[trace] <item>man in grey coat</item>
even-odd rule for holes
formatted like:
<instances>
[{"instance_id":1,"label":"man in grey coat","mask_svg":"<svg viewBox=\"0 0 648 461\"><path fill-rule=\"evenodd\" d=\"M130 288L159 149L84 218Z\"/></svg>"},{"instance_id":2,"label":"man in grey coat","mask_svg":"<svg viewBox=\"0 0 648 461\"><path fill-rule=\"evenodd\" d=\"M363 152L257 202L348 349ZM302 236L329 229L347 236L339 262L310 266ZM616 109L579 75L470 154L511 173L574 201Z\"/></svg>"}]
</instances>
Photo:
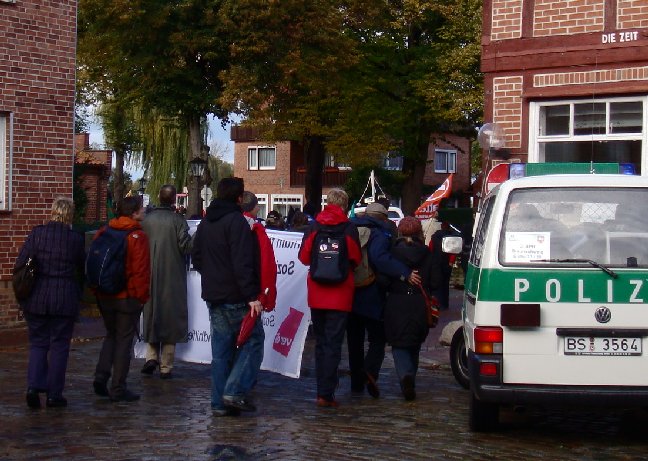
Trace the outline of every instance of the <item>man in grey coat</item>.
<instances>
[{"instance_id":1,"label":"man in grey coat","mask_svg":"<svg viewBox=\"0 0 648 461\"><path fill-rule=\"evenodd\" d=\"M172 185L163 185L159 193L160 206L152 209L144 219L142 226L149 238L151 264L151 296L143 310L143 340L147 343L146 360L141 372L150 375L159 367L161 379L171 379L176 343L187 341L188 325L186 270L186 255L191 254L192 242L188 225L184 217L173 210L176 198L176 188Z\"/></svg>"}]
</instances>

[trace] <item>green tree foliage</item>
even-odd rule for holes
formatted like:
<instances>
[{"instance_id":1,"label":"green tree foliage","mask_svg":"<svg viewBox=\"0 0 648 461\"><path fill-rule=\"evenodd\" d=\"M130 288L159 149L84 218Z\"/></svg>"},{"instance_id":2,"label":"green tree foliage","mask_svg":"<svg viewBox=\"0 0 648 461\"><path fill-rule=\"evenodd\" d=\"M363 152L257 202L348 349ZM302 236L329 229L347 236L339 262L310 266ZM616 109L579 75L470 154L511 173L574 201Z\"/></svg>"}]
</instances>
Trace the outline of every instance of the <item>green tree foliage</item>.
<instances>
[{"instance_id":1,"label":"green tree foliage","mask_svg":"<svg viewBox=\"0 0 648 461\"><path fill-rule=\"evenodd\" d=\"M402 189L403 209L411 214L420 203L423 181L428 154L428 145L434 133L458 132L462 134L472 133L471 128L480 115L482 90L479 70L481 2L474 0L403 0L399 2L379 0L353 3L348 12L347 30L356 38L362 58L353 69L344 95L346 100L336 128L336 136L329 144L329 148L350 155L350 163L364 162L382 152L390 151L400 153L404 158L403 171L405 178Z\"/></svg>"},{"instance_id":2,"label":"green tree foliage","mask_svg":"<svg viewBox=\"0 0 648 461\"><path fill-rule=\"evenodd\" d=\"M249 124L261 129L263 138L269 141L292 140L303 142L306 152L306 200L319 204L321 195L321 176L324 165L325 144L339 115L344 72L356 62L353 39L344 33L345 15L338 2L331 0L306 1L300 0L269 1L263 0L228 0L223 8L226 23L235 34L231 45L232 65L224 74L226 86L223 98L224 106L244 116Z\"/></svg>"},{"instance_id":3,"label":"green tree foliage","mask_svg":"<svg viewBox=\"0 0 648 461\"><path fill-rule=\"evenodd\" d=\"M131 110L131 119L139 129L141 149L130 152L142 154L142 162L152 166L153 187L170 175L171 169L178 180L184 182L187 156L201 156L204 139L203 121L206 114L213 113L223 120L228 117L217 101L223 88L218 74L228 66L229 41L219 17L221 0L191 0L180 2L170 2L155 0L80 0L78 24L78 73L86 99L102 105L109 102ZM108 145L117 151L112 142L124 145L124 140L112 139ZM189 145L182 147L183 141Z\"/></svg>"}]
</instances>

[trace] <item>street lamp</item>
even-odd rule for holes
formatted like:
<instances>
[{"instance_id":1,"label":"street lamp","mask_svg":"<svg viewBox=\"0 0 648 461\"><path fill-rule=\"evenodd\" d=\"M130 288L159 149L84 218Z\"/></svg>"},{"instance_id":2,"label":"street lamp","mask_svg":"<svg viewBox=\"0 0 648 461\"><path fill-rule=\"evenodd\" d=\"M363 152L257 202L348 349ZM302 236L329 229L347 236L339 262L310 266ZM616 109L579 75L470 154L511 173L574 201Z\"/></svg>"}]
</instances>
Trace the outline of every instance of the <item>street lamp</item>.
<instances>
[{"instance_id":1,"label":"street lamp","mask_svg":"<svg viewBox=\"0 0 648 461\"><path fill-rule=\"evenodd\" d=\"M202 216L202 206L200 194L201 184L201 180L208 162L200 157L194 157L190 162L189 160L190 173L193 178L192 192L190 195L190 211L189 213L191 217L192 215Z\"/></svg>"},{"instance_id":2,"label":"street lamp","mask_svg":"<svg viewBox=\"0 0 648 461\"><path fill-rule=\"evenodd\" d=\"M143 177L139 179L139 182L140 186L138 190L140 194L141 195L143 196L145 192L146 187L148 180L144 177Z\"/></svg>"}]
</instances>

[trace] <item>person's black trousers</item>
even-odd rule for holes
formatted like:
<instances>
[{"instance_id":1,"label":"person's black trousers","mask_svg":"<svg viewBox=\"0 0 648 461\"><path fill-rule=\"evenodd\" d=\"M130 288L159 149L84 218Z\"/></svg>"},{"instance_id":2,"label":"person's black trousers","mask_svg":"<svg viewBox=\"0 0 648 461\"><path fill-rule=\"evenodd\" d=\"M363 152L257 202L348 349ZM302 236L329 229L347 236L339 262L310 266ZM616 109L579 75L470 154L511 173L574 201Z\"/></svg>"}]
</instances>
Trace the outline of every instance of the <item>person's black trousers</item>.
<instances>
[{"instance_id":1,"label":"person's black trousers","mask_svg":"<svg viewBox=\"0 0 648 461\"><path fill-rule=\"evenodd\" d=\"M333 399L338 383L338 369L341 358L341 354L348 314L347 312L325 309L315 309L311 308L311 316L316 342L315 353L317 388L317 395L329 400Z\"/></svg>"},{"instance_id":2,"label":"person's black trousers","mask_svg":"<svg viewBox=\"0 0 648 461\"><path fill-rule=\"evenodd\" d=\"M377 381L385 356L385 352L386 340L384 322L381 320L373 319L359 314L351 313L348 320L347 327L347 340L350 372L351 374L351 387L353 391L359 392L363 390L367 380L366 373L369 373ZM364 349L366 335L368 338L368 348L366 354Z\"/></svg>"},{"instance_id":3,"label":"person's black trousers","mask_svg":"<svg viewBox=\"0 0 648 461\"><path fill-rule=\"evenodd\" d=\"M112 373L112 379L110 390L111 396L118 396L126 392L126 380L130 365L134 338L142 309L142 305L137 300L132 298L121 299L101 297L98 301L106 330L106 336L102 345L95 373L95 381L106 384Z\"/></svg>"}]
</instances>

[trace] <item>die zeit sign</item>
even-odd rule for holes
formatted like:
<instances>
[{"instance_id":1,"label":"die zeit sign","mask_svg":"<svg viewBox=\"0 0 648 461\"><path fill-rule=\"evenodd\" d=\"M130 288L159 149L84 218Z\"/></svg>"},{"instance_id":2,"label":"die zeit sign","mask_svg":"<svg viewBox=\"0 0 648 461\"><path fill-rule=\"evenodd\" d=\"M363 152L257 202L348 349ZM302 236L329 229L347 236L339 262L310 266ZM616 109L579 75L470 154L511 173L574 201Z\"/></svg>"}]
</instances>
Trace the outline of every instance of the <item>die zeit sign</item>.
<instances>
[{"instance_id":1,"label":"die zeit sign","mask_svg":"<svg viewBox=\"0 0 648 461\"><path fill-rule=\"evenodd\" d=\"M637 41L639 37L638 35L638 31L628 31L624 32L618 32L608 33L602 34L602 44L615 43L621 43L626 42Z\"/></svg>"}]
</instances>

